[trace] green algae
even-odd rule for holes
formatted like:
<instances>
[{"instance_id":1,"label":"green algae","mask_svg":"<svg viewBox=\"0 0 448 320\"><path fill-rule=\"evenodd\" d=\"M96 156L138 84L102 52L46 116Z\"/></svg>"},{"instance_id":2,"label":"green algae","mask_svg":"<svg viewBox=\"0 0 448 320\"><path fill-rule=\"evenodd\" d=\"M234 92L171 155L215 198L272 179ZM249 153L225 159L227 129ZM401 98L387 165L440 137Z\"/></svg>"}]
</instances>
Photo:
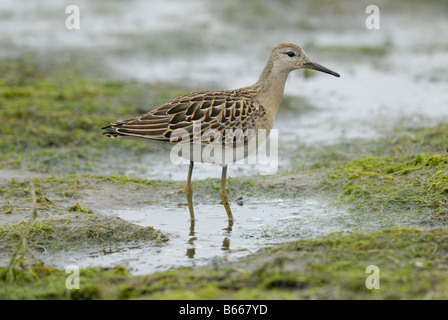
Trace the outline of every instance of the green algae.
<instances>
[{"instance_id":1,"label":"green algae","mask_svg":"<svg viewBox=\"0 0 448 320\"><path fill-rule=\"evenodd\" d=\"M343 191L339 194L343 201L354 203L357 210L375 210L380 211L397 210L396 207L412 210L420 212L425 209L429 210L434 214L446 215L448 208L447 198L448 194L448 155L444 154L429 155L425 154L419 154L413 158L400 160L388 158L373 157L358 159L333 171L325 182L329 186Z\"/></svg>"},{"instance_id":2,"label":"green algae","mask_svg":"<svg viewBox=\"0 0 448 320\"><path fill-rule=\"evenodd\" d=\"M321 186L323 192L333 191L337 193L341 201L352 205L354 210L361 213L374 212L380 213L403 212L414 214L432 215L442 219L448 214L448 155L446 151L448 144L448 124L441 124L433 128L407 129L397 129L398 133L390 140L376 142L371 145L370 155L357 158L351 158L346 156L343 160L339 157L326 164L326 176Z\"/></svg>"},{"instance_id":3,"label":"green algae","mask_svg":"<svg viewBox=\"0 0 448 320\"><path fill-rule=\"evenodd\" d=\"M102 156L108 151L118 155L125 153L129 156L138 157L144 151L152 151L148 145L134 140L123 140L118 146L101 135L100 128L123 117L130 118L144 113L165 102L167 97L174 97L190 92L190 89L164 84L145 85L131 81L121 81L102 78L94 78L86 74L89 67L76 60L72 62L71 68L67 68L64 64L47 65L35 55L1 61L0 66L1 79L0 84L0 117L8 120L0 127L0 151L0 168L19 168L42 172L75 172L84 171L89 172L109 161Z\"/></svg>"},{"instance_id":4,"label":"green algae","mask_svg":"<svg viewBox=\"0 0 448 320\"><path fill-rule=\"evenodd\" d=\"M152 240L167 239L166 235L161 237L161 233L151 227L141 227L128 223L117 218L105 217L96 214L92 212L87 216L79 215L65 215L59 218L55 218L43 219L35 222L30 229L28 237L29 247L53 253L57 251L78 249L83 245L87 245L92 246L100 244L114 245L119 243L134 242L143 240L148 241ZM17 241L17 237L24 229L26 222L22 221L8 226L0 226L0 237L1 249L8 251L12 249Z\"/></svg>"},{"instance_id":5,"label":"green algae","mask_svg":"<svg viewBox=\"0 0 448 320\"><path fill-rule=\"evenodd\" d=\"M82 242L94 244L97 243L114 242L114 243L140 240L144 239L149 240L161 239L161 233L151 227L141 227L126 222L118 218L101 216L89 209L84 207L81 204L78 203L65 209L66 212L60 212L53 217L41 219L35 222L31 228L29 240L34 246L57 247L64 250L68 247L74 247L73 242L78 244ZM21 220L19 223L0 226L0 242L3 249L11 247L17 239L17 235L21 234L26 224L25 220ZM51 210L44 210L40 207L37 209L47 217ZM55 204L56 208L56 212L62 208Z\"/></svg>"}]
</instances>

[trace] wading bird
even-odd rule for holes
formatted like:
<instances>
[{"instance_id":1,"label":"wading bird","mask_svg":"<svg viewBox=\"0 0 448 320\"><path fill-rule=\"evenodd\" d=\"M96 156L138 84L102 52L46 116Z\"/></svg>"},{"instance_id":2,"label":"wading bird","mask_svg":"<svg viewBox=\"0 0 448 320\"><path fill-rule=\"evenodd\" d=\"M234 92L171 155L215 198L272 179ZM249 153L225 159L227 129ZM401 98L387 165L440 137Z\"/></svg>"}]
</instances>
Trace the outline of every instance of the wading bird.
<instances>
[{"instance_id":1,"label":"wading bird","mask_svg":"<svg viewBox=\"0 0 448 320\"><path fill-rule=\"evenodd\" d=\"M264 68L257 82L253 85L234 90L194 92L174 99L140 116L129 120L116 122L102 128L103 134L110 138L123 137L133 137L146 139L151 142L170 148L177 144L190 147L194 151L194 145L200 145L201 152L209 145L221 145L223 149L237 151L238 147L243 149L240 157L223 158L218 164L222 165L221 185L219 193L230 222L234 219L229 203L226 188L227 164L248 156L250 142L255 140L255 147L260 142L256 137L257 131L264 130L267 136L272 128L283 96L285 83L290 72L299 69L312 69L340 77L339 74L310 60L299 46L289 43L283 43L274 47ZM182 155L190 161L185 190L191 221L194 221L193 192L191 185L191 180L194 162L199 161L207 162L202 156L198 157L193 151ZM253 134L246 134L249 130Z\"/></svg>"}]
</instances>

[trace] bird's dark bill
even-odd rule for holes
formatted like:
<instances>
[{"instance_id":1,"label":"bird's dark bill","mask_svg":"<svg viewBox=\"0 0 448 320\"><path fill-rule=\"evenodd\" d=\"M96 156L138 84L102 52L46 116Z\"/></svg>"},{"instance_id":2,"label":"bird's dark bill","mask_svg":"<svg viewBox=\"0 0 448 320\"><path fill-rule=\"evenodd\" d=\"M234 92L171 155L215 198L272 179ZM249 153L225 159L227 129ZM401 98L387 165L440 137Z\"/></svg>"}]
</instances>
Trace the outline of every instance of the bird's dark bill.
<instances>
[{"instance_id":1,"label":"bird's dark bill","mask_svg":"<svg viewBox=\"0 0 448 320\"><path fill-rule=\"evenodd\" d=\"M305 62L305 67L309 69L320 71L325 73L330 74L336 77L340 77L341 76L337 73L317 63L313 62L307 62L306 64Z\"/></svg>"}]
</instances>

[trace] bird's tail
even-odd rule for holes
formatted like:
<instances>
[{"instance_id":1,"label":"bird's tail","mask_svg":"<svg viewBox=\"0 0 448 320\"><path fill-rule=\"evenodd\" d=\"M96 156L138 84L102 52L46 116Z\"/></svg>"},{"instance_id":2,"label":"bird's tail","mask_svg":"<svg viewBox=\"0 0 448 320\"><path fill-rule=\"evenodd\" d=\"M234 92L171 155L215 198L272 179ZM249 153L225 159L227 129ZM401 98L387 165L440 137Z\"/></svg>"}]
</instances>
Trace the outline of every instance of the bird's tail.
<instances>
[{"instance_id":1,"label":"bird's tail","mask_svg":"<svg viewBox=\"0 0 448 320\"><path fill-rule=\"evenodd\" d=\"M107 137L111 138L115 138L123 136L126 136L123 134L119 133L113 125L109 125L101 128L102 130L106 130L105 131L101 133Z\"/></svg>"}]
</instances>

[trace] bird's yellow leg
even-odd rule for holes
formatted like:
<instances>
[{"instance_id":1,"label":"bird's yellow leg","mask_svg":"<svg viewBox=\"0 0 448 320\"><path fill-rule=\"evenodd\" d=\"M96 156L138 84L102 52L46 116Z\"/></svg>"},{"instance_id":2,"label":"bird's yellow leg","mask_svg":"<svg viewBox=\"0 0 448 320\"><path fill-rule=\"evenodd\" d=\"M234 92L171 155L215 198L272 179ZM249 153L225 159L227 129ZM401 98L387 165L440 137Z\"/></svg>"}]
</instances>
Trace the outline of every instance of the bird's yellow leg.
<instances>
[{"instance_id":1,"label":"bird's yellow leg","mask_svg":"<svg viewBox=\"0 0 448 320\"><path fill-rule=\"evenodd\" d=\"M226 180L227 170L227 166L223 166L222 174L221 179L221 185L219 193L229 219L229 220L233 221L233 216L230 207L228 199L228 197L226 189Z\"/></svg>"},{"instance_id":2,"label":"bird's yellow leg","mask_svg":"<svg viewBox=\"0 0 448 320\"><path fill-rule=\"evenodd\" d=\"M191 221L194 221L194 217L193 200L192 202L193 196L193 190L191 186L191 180L194 162L193 164L193 161L190 161L190 164L187 179L185 187L185 192L187 200L188 207Z\"/></svg>"}]
</instances>

